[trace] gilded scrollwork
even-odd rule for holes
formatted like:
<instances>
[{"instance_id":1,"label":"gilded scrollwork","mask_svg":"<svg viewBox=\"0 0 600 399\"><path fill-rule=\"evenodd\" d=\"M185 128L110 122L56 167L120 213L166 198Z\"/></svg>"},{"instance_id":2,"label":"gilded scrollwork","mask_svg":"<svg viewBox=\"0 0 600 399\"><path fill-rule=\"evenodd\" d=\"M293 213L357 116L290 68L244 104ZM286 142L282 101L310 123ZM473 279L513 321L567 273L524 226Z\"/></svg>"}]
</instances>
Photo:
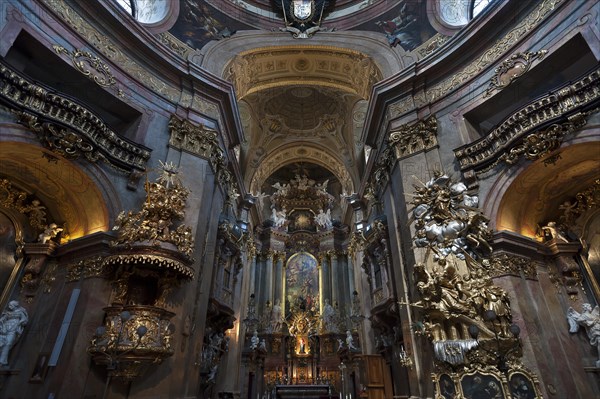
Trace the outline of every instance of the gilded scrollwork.
<instances>
[{"instance_id":1,"label":"gilded scrollwork","mask_svg":"<svg viewBox=\"0 0 600 399\"><path fill-rule=\"evenodd\" d=\"M496 277L506 275L521 276L521 272L526 279L537 279L537 270L534 262L529 258L502 253L503 254L494 255L485 266L489 266L489 272L492 277Z\"/></svg>"},{"instance_id":2,"label":"gilded scrollwork","mask_svg":"<svg viewBox=\"0 0 600 399\"><path fill-rule=\"evenodd\" d=\"M55 124L49 123L39 123L37 116L25 112L15 111L20 123L27 127L36 133L42 142L51 150L55 153L69 159L77 159L82 157L93 163L106 159L89 140L85 139L80 135L69 129L63 128Z\"/></svg>"},{"instance_id":3,"label":"gilded scrollwork","mask_svg":"<svg viewBox=\"0 0 600 399\"><path fill-rule=\"evenodd\" d=\"M75 30L108 59L117 65L147 87L171 100L175 102L180 99L180 91L159 79L153 74L149 73L148 69L125 54L121 47L100 32L94 27L64 0L43 0L45 4L63 20Z\"/></svg>"},{"instance_id":4,"label":"gilded scrollwork","mask_svg":"<svg viewBox=\"0 0 600 399\"><path fill-rule=\"evenodd\" d=\"M417 49L418 54L423 58L424 58L433 53L449 40L451 36L446 36L438 33L432 38L425 43Z\"/></svg>"},{"instance_id":5,"label":"gilded scrollwork","mask_svg":"<svg viewBox=\"0 0 600 399\"><path fill-rule=\"evenodd\" d=\"M52 46L57 54L63 54L69 56L74 67L85 76L93 81L101 87L109 87L116 84L116 80L109 67L96 56L87 51L76 49L73 52L68 50L62 46L56 44ZM86 63L99 74L99 75L93 73L86 67Z\"/></svg>"},{"instance_id":6,"label":"gilded scrollwork","mask_svg":"<svg viewBox=\"0 0 600 399\"><path fill-rule=\"evenodd\" d=\"M198 126L193 124L187 120L181 119L173 115L169 122L169 127L171 135L169 145L175 148L190 152L203 158L208 159L217 177L219 184L229 190L232 190L233 176L227 167L227 161L225 157L224 152L219 145L218 136L219 133L215 130L209 129L202 125Z\"/></svg>"},{"instance_id":7,"label":"gilded scrollwork","mask_svg":"<svg viewBox=\"0 0 600 399\"><path fill-rule=\"evenodd\" d=\"M561 225L566 227L567 229L575 224L578 218L588 211L589 209L593 209L598 207L600 203L600 179L596 179L591 186L577 193L573 199L565 201L559 208L562 212L560 219Z\"/></svg>"},{"instance_id":8,"label":"gilded scrollwork","mask_svg":"<svg viewBox=\"0 0 600 399\"><path fill-rule=\"evenodd\" d=\"M14 187L8 179L0 179L0 204L7 209L13 209L20 213L25 215L28 217L30 225L35 229L42 232L47 225L47 212L46 207L42 204L40 200Z\"/></svg>"},{"instance_id":9,"label":"gilded scrollwork","mask_svg":"<svg viewBox=\"0 0 600 399\"><path fill-rule=\"evenodd\" d=\"M79 262L67 265L66 282L73 282L90 278L102 278L107 277L108 273L107 269L104 266L104 258L101 256L96 256L79 261Z\"/></svg>"},{"instance_id":10,"label":"gilded scrollwork","mask_svg":"<svg viewBox=\"0 0 600 399\"><path fill-rule=\"evenodd\" d=\"M411 154L433 148L437 145L437 132L438 126L436 116L430 116L429 118L417 122L411 125L403 125L398 129L389 133L388 144L394 148L396 154L396 158L400 159Z\"/></svg>"},{"instance_id":11,"label":"gilded scrollwork","mask_svg":"<svg viewBox=\"0 0 600 399\"><path fill-rule=\"evenodd\" d=\"M175 148L183 150L194 154L206 159L210 159L215 153L220 151L218 139L218 131L209 129L202 125L197 126L186 120L181 119L173 115L169 122L169 127L171 135L169 145Z\"/></svg>"},{"instance_id":12,"label":"gilded scrollwork","mask_svg":"<svg viewBox=\"0 0 600 399\"><path fill-rule=\"evenodd\" d=\"M189 54L193 52L194 50L178 39L175 36L168 32L163 32L156 35L156 36L160 42L166 46L171 50L183 58L187 58Z\"/></svg>"},{"instance_id":13,"label":"gilded scrollwork","mask_svg":"<svg viewBox=\"0 0 600 399\"><path fill-rule=\"evenodd\" d=\"M172 355L174 351L171 344L174 326L170 321L174 313L152 306L129 305L108 307L104 309L106 313L105 325L98 329L87 350L96 364L104 365L112 368L111 375L115 378L131 381L141 375L150 364L158 364Z\"/></svg>"},{"instance_id":14,"label":"gilded scrollwork","mask_svg":"<svg viewBox=\"0 0 600 399\"><path fill-rule=\"evenodd\" d=\"M490 80L490 83L483 97L488 97L496 90L501 90L509 85L528 71L531 67L534 60L539 60L543 59L548 50L541 50L534 52L521 52L514 54L509 58L505 60L494 70L494 74Z\"/></svg>"},{"instance_id":15,"label":"gilded scrollwork","mask_svg":"<svg viewBox=\"0 0 600 399\"><path fill-rule=\"evenodd\" d=\"M585 114L579 113L568 118L567 122L560 124L555 124L544 130L529 134L523 139L522 143L512 148L500 156L499 160L505 162L510 165L516 164L522 155L527 159L533 161L541 158L560 148L564 139L568 134L572 133L586 124Z\"/></svg>"}]
</instances>

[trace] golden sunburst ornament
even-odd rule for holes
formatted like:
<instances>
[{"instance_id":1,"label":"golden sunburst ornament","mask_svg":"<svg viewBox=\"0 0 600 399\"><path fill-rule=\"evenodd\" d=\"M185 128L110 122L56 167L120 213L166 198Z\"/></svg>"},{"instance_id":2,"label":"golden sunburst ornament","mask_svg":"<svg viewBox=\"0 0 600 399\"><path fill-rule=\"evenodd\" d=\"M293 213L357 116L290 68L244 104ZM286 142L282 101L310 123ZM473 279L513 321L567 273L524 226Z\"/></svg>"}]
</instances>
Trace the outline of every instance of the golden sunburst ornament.
<instances>
[{"instance_id":1,"label":"golden sunburst ornament","mask_svg":"<svg viewBox=\"0 0 600 399\"><path fill-rule=\"evenodd\" d=\"M175 181L178 170L174 163L170 162L163 162L159 159L159 164L162 171L160 177L156 180L168 188L170 186L175 184Z\"/></svg>"},{"instance_id":2,"label":"golden sunburst ornament","mask_svg":"<svg viewBox=\"0 0 600 399\"><path fill-rule=\"evenodd\" d=\"M296 218L296 223L297 227L302 228L308 227L310 224L310 220L306 215L302 214Z\"/></svg>"}]
</instances>

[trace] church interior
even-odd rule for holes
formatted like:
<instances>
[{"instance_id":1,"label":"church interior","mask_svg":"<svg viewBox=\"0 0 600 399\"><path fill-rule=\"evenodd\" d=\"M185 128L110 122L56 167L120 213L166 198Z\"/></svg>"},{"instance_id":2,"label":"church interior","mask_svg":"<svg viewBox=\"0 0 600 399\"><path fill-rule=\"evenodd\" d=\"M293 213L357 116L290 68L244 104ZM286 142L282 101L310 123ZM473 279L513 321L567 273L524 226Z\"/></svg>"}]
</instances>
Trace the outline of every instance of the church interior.
<instances>
[{"instance_id":1,"label":"church interior","mask_svg":"<svg viewBox=\"0 0 600 399\"><path fill-rule=\"evenodd\" d=\"M600 2L592 0L2 0L0 4L0 396L7 399L143 399L200 398L223 399L571 399L600 397Z\"/></svg>"}]
</instances>

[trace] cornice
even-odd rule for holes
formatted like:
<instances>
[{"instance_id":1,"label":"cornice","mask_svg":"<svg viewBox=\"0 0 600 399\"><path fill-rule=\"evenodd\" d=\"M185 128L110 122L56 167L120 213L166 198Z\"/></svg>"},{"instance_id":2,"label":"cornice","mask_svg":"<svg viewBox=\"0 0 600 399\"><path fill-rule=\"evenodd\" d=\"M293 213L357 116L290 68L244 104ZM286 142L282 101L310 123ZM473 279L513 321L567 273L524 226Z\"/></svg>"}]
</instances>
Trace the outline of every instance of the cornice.
<instances>
[{"instance_id":1,"label":"cornice","mask_svg":"<svg viewBox=\"0 0 600 399\"><path fill-rule=\"evenodd\" d=\"M475 19L458 33L430 55L406 68L398 74L375 85L367 113L362 137L366 144L376 148L382 141L390 120L419 110L425 106L444 99L447 95L463 87L478 76L493 68L502 57L530 35L549 15L568 2L561 0L545 0L532 7L530 2L497 2L484 17ZM521 19L515 21L514 15L524 15ZM482 44L492 43L486 48L482 48ZM391 112L391 107L397 110ZM385 125L385 132L381 128Z\"/></svg>"},{"instance_id":2,"label":"cornice","mask_svg":"<svg viewBox=\"0 0 600 399\"><path fill-rule=\"evenodd\" d=\"M209 72L193 64L171 49L156 36L121 9L115 2L108 0L84 1L50 0L39 1L53 14L74 30L76 34L99 52L105 60L110 62L135 80L175 106L193 110L210 118L222 125L219 130L224 137L228 148L232 148L241 142L242 127L239 119L232 85ZM216 112L206 114L207 107L198 106L198 101L194 101L195 97L215 105ZM102 24L92 24L100 20Z\"/></svg>"}]
</instances>

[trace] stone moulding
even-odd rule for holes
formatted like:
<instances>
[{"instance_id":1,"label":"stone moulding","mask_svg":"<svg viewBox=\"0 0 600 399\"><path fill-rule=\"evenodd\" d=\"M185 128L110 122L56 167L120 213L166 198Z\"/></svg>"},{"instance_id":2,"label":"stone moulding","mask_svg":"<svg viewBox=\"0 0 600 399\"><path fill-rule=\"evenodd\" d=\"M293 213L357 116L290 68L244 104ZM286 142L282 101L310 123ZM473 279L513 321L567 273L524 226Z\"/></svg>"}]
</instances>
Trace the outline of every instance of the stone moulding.
<instances>
[{"instance_id":1,"label":"stone moulding","mask_svg":"<svg viewBox=\"0 0 600 399\"><path fill-rule=\"evenodd\" d=\"M388 107L388 115L392 118L396 118L408 111L422 106L428 103L440 100L445 96L466 83L476 76L495 62L533 30L550 14L554 11L556 7L563 0L545 0L538 3L534 9L527 15L505 35L484 51L484 53L477 57L473 57L471 62L455 73L447 77L439 83L436 83L426 90L416 94L400 99Z\"/></svg>"},{"instance_id":2,"label":"stone moulding","mask_svg":"<svg viewBox=\"0 0 600 399\"><path fill-rule=\"evenodd\" d=\"M143 171L151 153L150 149L126 139L120 136L109 128L99 117L85 107L62 95L48 90L34 83L24 76L14 71L5 64L0 63L0 102L4 103L19 116L19 122L34 131L44 145L60 155L73 159L84 157L92 162L102 159L106 161L113 167L124 172Z\"/></svg>"},{"instance_id":3,"label":"stone moulding","mask_svg":"<svg viewBox=\"0 0 600 399\"><path fill-rule=\"evenodd\" d=\"M178 258L175 251L168 251L168 252L161 248L151 248L155 253L151 254L145 253L131 254L133 253L125 253L112 255L104 259L103 266L118 265L142 265L148 268L165 269L170 269L176 272L184 278L190 280L194 279L194 271L192 268L185 264L185 260L176 258Z\"/></svg>"},{"instance_id":4,"label":"stone moulding","mask_svg":"<svg viewBox=\"0 0 600 399\"><path fill-rule=\"evenodd\" d=\"M509 85L514 81L525 74L530 68L534 59L542 60L547 52L547 50L542 50L535 52L521 52L513 54L511 57L505 60L495 69L494 74L490 80L490 83L483 97L488 97L496 90L501 90Z\"/></svg>"},{"instance_id":5,"label":"stone moulding","mask_svg":"<svg viewBox=\"0 0 600 399\"><path fill-rule=\"evenodd\" d=\"M477 174L485 173L501 162L512 164L516 163L522 154L531 160L539 159L560 147L565 136L586 124L586 116L596 112L600 97L600 68L592 72L576 82L546 95L526 105L514 113L499 126L483 137L474 142L454 150L462 171L473 170ZM548 125L549 127L541 132L537 129Z\"/></svg>"},{"instance_id":6,"label":"stone moulding","mask_svg":"<svg viewBox=\"0 0 600 399\"><path fill-rule=\"evenodd\" d=\"M373 60L369 57L359 52L337 47L305 46L267 47L249 50L239 54L225 68L224 79L233 82L238 100L259 91L291 84L313 85L336 88L346 92L354 93L365 100L369 98L372 86L382 79L382 74Z\"/></svg>"}]
</instances>

